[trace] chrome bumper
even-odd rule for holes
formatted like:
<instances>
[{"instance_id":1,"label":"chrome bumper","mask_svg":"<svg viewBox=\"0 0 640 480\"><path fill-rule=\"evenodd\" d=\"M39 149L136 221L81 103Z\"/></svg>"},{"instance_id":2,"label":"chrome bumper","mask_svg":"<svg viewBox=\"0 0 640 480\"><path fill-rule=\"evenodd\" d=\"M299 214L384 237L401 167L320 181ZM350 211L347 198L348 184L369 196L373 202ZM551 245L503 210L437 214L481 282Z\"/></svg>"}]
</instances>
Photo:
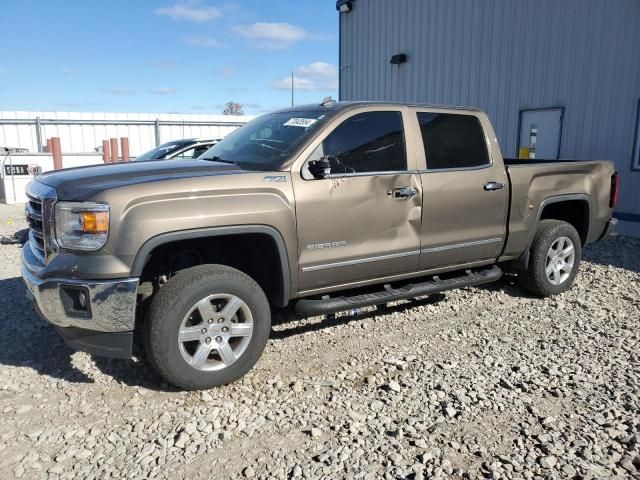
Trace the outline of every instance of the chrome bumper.
<instances>
[{"instance_id":1,"label":"chrome bumper","mask_svg":"<svg viewBox=\"0 0 640 480\"><path fill-rule=\"evenodd\" d=\"M136 298L138 278L130 278L102 281L94 281L62 278L42 279L32 273L28 266L28 262L25 257L31 246L27 243L23 248L22 261L22 277L28 291L27 295L33 302L41 315L49 322L58 327L72 327L91 331L105 333L134 331ZM65 310L61 297L60 290L62 286L84 287L88 293L90 312L87 318L80 318L76 316L69 316Z\"/></svg>"}]
</instances>

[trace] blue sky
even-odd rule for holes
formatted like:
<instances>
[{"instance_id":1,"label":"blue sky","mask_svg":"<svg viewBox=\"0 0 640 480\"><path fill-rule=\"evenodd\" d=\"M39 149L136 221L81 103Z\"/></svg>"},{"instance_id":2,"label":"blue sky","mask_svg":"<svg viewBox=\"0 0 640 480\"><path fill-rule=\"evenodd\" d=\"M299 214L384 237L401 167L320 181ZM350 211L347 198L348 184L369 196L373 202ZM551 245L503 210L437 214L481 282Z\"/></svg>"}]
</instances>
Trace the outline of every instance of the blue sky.
<instances>
[{"instance_id":1,"label":"blue sky","mask_svg":"<svg viewBox=\"0 0 640 480\"><path fill-rule=\"evenodd\" d=\"M296 103L316 102L328 94L337 97L338 17L334 0L169 0L163 1L135 0L84 1L74 0L2 1L2 34L0 38L0 110L220 113L225 102L233 100L244 105L245 113L256 114L290 104L290 74L295 71Z\"/></svg>"}]
</instances>

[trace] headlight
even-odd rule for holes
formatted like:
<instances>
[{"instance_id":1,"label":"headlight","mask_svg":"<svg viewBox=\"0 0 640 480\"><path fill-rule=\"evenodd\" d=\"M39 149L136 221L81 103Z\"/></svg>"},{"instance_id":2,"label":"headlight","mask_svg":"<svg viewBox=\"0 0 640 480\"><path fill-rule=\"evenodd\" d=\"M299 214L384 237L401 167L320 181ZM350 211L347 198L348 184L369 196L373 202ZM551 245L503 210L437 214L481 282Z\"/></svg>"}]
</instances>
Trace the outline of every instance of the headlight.
<instances>
[{"instance_id":1,"label":"headlight","mask_svg":"<svg viewBox=\"0 0 640 480\"><path fill-rule=\"evenodd\" d=\"M63 248L92 251L99 250L107 241L109 229L109 206L105 204L83 202L57 202L55 206L55 225L56 239L59 246Z\"/></svg>"}]
</instances>

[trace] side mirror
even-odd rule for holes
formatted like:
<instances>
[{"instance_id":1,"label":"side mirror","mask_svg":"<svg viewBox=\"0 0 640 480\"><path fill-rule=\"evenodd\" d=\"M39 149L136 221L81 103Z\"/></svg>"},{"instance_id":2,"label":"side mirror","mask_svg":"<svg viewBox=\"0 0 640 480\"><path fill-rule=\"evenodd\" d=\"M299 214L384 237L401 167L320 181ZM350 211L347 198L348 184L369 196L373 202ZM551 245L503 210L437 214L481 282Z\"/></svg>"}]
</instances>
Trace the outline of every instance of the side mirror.
<instances>
[{"instance_id":1,"label":"side mirror","mask_svg":"<svg viewBox=\"0 0 640 480\"><path fill-rule=\"evenodd\" d=\"M317 160L312 160L308 162L308 169L315 179L322 179L326 178L330 175L331 165L327 157L323 157Z\"/></svg>"}]
</instances>

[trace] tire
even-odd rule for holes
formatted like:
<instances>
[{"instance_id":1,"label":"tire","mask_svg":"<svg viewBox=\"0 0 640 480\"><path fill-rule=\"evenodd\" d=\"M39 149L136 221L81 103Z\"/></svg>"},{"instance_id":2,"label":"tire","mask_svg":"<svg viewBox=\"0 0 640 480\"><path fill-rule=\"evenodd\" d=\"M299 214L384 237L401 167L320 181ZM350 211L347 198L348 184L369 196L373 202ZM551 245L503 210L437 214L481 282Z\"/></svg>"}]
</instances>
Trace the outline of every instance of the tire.
<instances>
[{"instance_id":1,"label":"tire","mask_svg":"<svg viewBox=\"0 0 640 480\"><path fill-rule=\"evenodd\" d=\"M146 315L143 335L146 354L151 365L165 381L181 389L192 390L206 389L230 383L240 378L254 366L262 354L268 340L271 326L271 315L268 301L263 291L255 281L241 271L222 265L201 265L181 271L171 278L167 284L161 288L153 299Z\"/></svg>"},{"instance_id":2,"label":"tire","mask_svg":"<svg viewBox=\"0 0 640 480\"><path fill-rule=\"evenodd\" d=\"M579 268L582 252L581 241L578 233L574 227L569 223L557 220L541 220L538 225L530 252L528 268L518 276L520 285L529 292L537 296L546 297L559 294L569 289L572 285ZM569 246L573 247L572 251Z\"/></svg>"}]
</instances>

